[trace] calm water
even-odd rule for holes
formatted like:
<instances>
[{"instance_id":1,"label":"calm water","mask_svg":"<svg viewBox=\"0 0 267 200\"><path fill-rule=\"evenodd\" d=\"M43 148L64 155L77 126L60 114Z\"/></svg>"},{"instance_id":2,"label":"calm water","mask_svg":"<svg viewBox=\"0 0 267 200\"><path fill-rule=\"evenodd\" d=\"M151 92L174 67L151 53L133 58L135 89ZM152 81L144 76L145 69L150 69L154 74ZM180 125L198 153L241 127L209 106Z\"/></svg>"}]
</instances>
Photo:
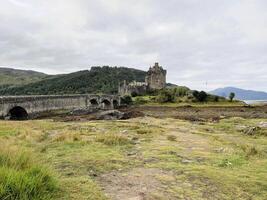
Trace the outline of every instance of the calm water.
<instances>
[{"instance_id":1,"label":"calm water","mask_svg":"<svg viewBox=\"0 0 267 200\"><path fill-rule=\"evenodd\" d=\"M266 104L267 106L267 100L244 100L245 103L250 104Z\"/></svg>"}]
</instances>

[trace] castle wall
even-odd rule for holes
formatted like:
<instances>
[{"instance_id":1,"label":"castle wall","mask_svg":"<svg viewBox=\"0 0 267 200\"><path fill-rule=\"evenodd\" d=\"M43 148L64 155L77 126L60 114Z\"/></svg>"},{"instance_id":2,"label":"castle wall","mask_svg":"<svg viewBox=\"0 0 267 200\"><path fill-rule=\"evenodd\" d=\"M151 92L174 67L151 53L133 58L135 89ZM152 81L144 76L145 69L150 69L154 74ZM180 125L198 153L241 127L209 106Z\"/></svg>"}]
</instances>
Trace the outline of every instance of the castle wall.
<instances>
[{"instance_id":1,"label":"castle wall","mask_svg":"<svg viewBox=\"0 0 267 200\"><path fill-rule=\"evenodd\" d=\"M162 70L164 69L157 64L159 63L155 63L155 66L149 69L149 70L147 74L146 81L148 85L149 89L153 90L158 89L162 89L166 87L166 70Z\"/></svg>"},{"instance_id":2,"label":"castle wall","mask_svg":"<svg viewBox=\"0 0 267 200\"><path fill-rule=\"evenodd\" d=\"M141 95L146 93L149 90L155 90L162 89L166 87L166 70L165 70L157 63L155 63L155 66L151 67L150 68L145 79L145 83L132 81L134 82L130 83L131 84L126 84L126 80L122 85L119 85L118 93L122 96L128 95L132 95L134 93Z\"/></svg>"}]
</instances>

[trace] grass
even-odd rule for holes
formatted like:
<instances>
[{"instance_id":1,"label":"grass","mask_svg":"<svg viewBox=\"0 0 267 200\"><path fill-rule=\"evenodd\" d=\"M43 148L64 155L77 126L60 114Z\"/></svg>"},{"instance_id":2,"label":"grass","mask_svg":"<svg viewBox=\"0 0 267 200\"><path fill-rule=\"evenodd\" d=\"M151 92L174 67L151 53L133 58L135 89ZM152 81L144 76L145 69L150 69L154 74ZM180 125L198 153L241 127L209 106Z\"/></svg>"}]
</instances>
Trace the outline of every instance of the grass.
<instances>
[{"instance_id":1,"label":"grass","mask_svg":"<svg viewBox=\"0 0 267 200\"><path fill-rule=\"evenodd\" d=\"M33 200L44 200L53 199L58 191L58 184L54 175L47 168L33 160L32 156L29 152L21 151L18 149L8 149L8 146L1 145L0 158L0 199L11 200L17 199L24 200L32 199Z\"/></svg>"},{"instance_id":2,"label":"grass","mask_svg":"<svg viewBox=\"0 0 267 200\"><path fill-rule=\"evenodd\" d=\"M244 126L256 126L262 122L266 122L266 119L227 118L215 123L209 122L198 123L168 118L143 117L124 121L57 122L46 120L25 121L21 122L0 121L0 142L1 146L0 157L0 199L61 199L65 200L74 199L104 200L109 199L105 194L112 195L107 186L122 188L114 193L119 195L131 193L136 182L141 185L148 182L145 177L133 174L134 169L158 169L148 177L149 184L154 184L155 191L146 191L146 195L155 199L211 199L249 199L264 200L267 195L267 137L265 136L267 129L261 128L260 133L254 136L245 135L242 130ZM107 182L106 177L110 176L112 181ZM126 185L126 177L132 177Z\"/></svg>"},{"instance_id":3,"label":"grass","mask_svg":"<svg viewBox=\"0 0 267 200\"><path fill-rule=\"evenodd\" d=\"M150 96L136 96L138 97L134 97L133 100L136 105L138 105L143 106L141 105L148 106L157 106L176 107L210 107L225 106L229 107L234 106L241 106L241 107L245 105L243 102L239 101L235 101L231 102L226 100L225 101L211 102L213 101L203 102L179 102L179 99L177 102L173 102L163 103L153 102L153 99L156 97Z\"/></svg>"},{"instance_id":4,"label":"grass","mask_svg":"<svg viewBox=\"0 0 267 200\"><path fill-rule=\"evenodd\" d=\"M131 141L126 137L122 135L116 134L102 134L104 135L100 135L96 137L96 142L100 142L106 145L124 145L131 144Z\"/></svg>"}]
</instances>

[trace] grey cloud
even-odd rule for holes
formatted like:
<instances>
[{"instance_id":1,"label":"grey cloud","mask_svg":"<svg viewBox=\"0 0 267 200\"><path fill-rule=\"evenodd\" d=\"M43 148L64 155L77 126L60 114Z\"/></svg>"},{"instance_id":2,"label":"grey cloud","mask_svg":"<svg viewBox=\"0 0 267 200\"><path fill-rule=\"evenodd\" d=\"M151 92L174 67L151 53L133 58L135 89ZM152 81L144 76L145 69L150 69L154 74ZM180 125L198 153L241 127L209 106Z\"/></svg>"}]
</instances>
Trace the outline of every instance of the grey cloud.
<instances>
[{"instance_id":1,"label":"grey cloud","mask_svg":"<svg viewBox=\"0 0 267 200\"><path fill-rule=\"evenodd\" d=\"M60 0L56 1L50 0L43 1L39 0L0 0L0 66L6 66L38 70L49 73L64 73L88 68L94 65L110 65L134 67L145 70L157 60L168 70L168 81L181 85L186 85L193 88L210 90L219 87L231 85L250 89L267 90L267 60L266 56L267 48L267 15L266 11L267 3L263 0L240 0L232 1L210 0L130 0L126 1L122 0Z\"/></svg>"}]
</instances>

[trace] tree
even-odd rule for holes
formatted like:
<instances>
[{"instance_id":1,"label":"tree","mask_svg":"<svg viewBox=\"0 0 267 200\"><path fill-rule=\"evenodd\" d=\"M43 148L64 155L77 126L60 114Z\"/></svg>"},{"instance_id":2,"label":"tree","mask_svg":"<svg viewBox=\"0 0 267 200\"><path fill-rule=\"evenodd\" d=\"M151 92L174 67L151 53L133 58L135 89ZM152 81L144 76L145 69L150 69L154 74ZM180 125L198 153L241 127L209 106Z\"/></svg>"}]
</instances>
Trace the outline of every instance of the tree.
<instances>
[{"instance_id":1,"label":"tree","mask_svg":"<svg viewBox=\"0 0 267 200\"><path fill-rule=\"evenodd\" d=\"M193 97L197 100L198 100L199 94L200 93L196 90L195 89L192 93Z\"/></svg>"},{"instance_id":2,"label":"tree","mask_svg":"<svg viewBox=\"0 0 267 200\"><path fill-rule=\"evenodd\" d=\"M235 94L236 93L232 92L229 94L229 98L231 102L232 102L235 96Z\"/></svg>"},{"instance_id":3,"label":"tree","mask_svg":"<svg viewBox=\"0 0 267 200\"><path fill-rule=\"evenodd\" d=\"M199 92L195 90L196 91L192 91L194 92L192 93L194 97L197 101L202 102L206 101L207 97L208 97L207 93L203 91Z\"/></svg>"},{"instance_id":4,"label":"tree","mask_svg":"<svg viewBox=\"0 0 267 200\"><path fill-rule=\"evenodd\" d=\"M206 92L202 91L199 93L199 98L197 99L201 102L202 102L206 101L207 97L208 96Z\"/></svg>"}]
</instances>

